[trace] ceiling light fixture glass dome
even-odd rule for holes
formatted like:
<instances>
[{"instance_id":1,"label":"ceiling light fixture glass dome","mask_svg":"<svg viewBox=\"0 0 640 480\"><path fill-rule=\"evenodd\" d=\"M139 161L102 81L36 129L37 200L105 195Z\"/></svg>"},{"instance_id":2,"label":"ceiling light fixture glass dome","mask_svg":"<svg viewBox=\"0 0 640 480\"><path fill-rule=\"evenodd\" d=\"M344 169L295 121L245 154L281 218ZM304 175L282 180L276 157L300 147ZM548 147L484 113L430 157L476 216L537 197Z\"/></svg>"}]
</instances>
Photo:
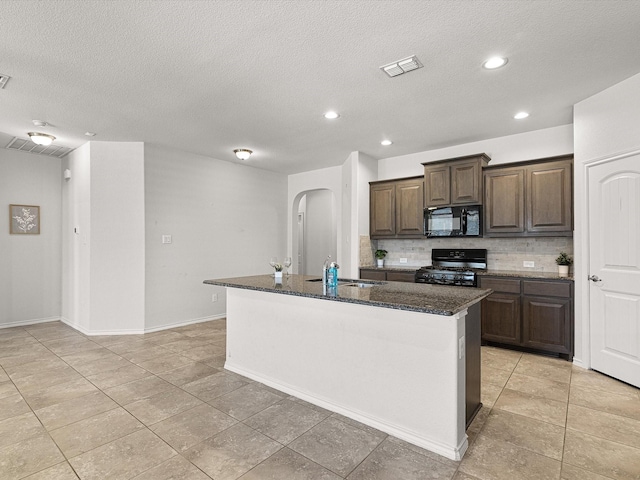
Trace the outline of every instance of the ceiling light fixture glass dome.
<instances>
[{"instance_id":1,"label":"ceiling light fixture glass dome","mask_svg":"<svg viewBox=\"0 0 640 480\"><path fill-rule=\"evenodd\" d=\"M39 145L46 146L51 145L56 138L52 135L36 132L28 132L28 135L33 142Z\"/></svg>"},{"instance_id":2,"label":"ceiling light fixture glass dome","mask_svg":"<svg viewBox=\"0 0 640 480\"><path fill-rule=\"evenodd\" d=\"M501 57L495 56L496 57L492 57L487 60L482 64L483 68L488 69L496 69L501 67L507 64L509 60L505 57Z\"/></svg>"},{"instance_id":3,"label":"ceiling light fixture glass dome","mask_svg":"<svg viewBox=\"0 0 640 480\"><path fill-rule=\"evenodd\" d=\"M340 116L337 112L333 111L329 111L324 114L324 116L325 118L330 119L336 119Z\"/></svg>"},{"instance_id":4,"label":"ceiling light fixture glass dome","mask_svg":"<svg viewBox=\"0 0 640 480\"><path fill-rule=\"evenodd\" d=\"M393 142L389 140L383 140L379 143L381 143L381 145L386 146L392 145Z\"/></svg>"},{"instance_id":5,"label":"ceiling light fixture glass dome","mask_svg":"<svg viewBox=\"0 0 640 480\"><path fill-rule=\"evenodd\" d=\"M513 118L519 120L527 118L529 115L529 113L527 112L522 111L517 113L516 113Z\"/></svg>"},{"instance_id":6,"label":"ceiling light fixture glass dome","mask_svg":"<svg viewBox=\"0 0 640 480\"><path fill-rule=\"evenodd\" d=\"M247 160L251 155L253 153L252 150L246 149L235 149L233 150L237 158L241 160Z\"/></svg>"}]
</instances>

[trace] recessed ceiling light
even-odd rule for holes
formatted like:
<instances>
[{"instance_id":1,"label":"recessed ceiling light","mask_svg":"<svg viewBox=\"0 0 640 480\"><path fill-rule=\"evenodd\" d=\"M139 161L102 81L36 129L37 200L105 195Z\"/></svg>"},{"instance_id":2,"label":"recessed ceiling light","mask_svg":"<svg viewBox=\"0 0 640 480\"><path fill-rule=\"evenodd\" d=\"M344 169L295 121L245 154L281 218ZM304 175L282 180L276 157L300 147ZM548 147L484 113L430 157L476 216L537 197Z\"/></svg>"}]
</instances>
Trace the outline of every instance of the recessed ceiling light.
<instances>
[{"instance_id":1,"label":"recessed ceiling light","mask_svg":"<svg viewBox=\"0 0 640 480\"><path fill-rule=\"evenodd\" d=\"M382 144L380 145L387 146L392 145L393 142L389 140L384 140L380 142Z\"/></svg>"},{"instance_id":2,"label":"recessed ceiling light","mask_svg":"<svg viewBox=\"0 0 640 480\"><path fill-rule=\"evenodd\" d=\"M501 67L507 64L509 60L505 57L499 57L495 56L497 57L492 57L487 60L482 64L483 68L488 69L496 69Z\"/></svg>"},{"instance_id":3,"label":"recessed ceiling light","mask_svg":"<svg viewBox=\"0 0 640 480\"><path fill-rule=\"evenodd\" d=\"M325 113L324 116L327 119L336 119L340 116L337 112L333 111L329 111Z\"/></svg>"},{"instance_id":4,"label":"recessed ceiling light","mask_svg":"<svg viewBox=\"0 0 640 480\"><path fill-rule=\"evenodd\" d=\"M86 136L91 137L96 136L96 133L94 132L90 132L88 131L83 134Z\"/></svg>"},{"instance_id":5,"label":"recessed ceiling light","mask_svg":"<svg viewBox=\"0 0 640 480\"><path fill-rule=\"evenodd\" d=\"M515 114L513 118L518 120L526 118L530 115L528 114L530 113L522 111Z\"/></svg>"}]
</instances>

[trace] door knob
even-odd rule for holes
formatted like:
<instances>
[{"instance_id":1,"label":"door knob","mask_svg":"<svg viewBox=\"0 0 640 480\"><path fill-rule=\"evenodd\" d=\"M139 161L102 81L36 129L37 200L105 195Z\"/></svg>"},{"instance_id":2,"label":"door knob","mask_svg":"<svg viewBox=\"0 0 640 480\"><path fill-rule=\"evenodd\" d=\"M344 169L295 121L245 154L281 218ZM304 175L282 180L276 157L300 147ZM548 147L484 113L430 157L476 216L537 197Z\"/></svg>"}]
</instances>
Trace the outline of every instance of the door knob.
<instances>
[{"instance_id":1,"label":"door knob","mask_svg":"<svg viewBox=\"0 0 640 480\"><path fill-rule=\"evenodd\" d=\"M590 280L595 283L602 281L597 275L590 275L588 278L588 280Z\"/></svg>"}]
</instances>

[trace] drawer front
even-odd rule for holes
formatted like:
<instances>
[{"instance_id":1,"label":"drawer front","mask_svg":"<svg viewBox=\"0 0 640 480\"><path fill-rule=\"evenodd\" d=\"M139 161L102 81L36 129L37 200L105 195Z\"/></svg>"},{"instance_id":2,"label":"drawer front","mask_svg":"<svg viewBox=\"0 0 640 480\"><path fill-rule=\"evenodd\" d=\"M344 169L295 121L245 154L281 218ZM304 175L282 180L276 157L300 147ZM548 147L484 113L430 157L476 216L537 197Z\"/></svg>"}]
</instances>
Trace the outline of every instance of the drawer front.
<instances>
[{"instance_id":1,"label":"drawer front","mask_svg":"<svg viewBox=\"0 0 640 480\"><path fill-rule=\"evenodd\" d=\"M375 270L369 270L361 269L360 272L360 278L362 279L377 280L382 280L382 281L386 280L386 275L385 271Z\"/></svg>"},{"instance_id":2,"label":"drawer front","mask_svg":"<svg viewBox=\"0 0 640 480\"><path fill-rule=\"evenodd\" d=\"M415 282L415 273L405 272L397 272L388 271L386 274L386 281L408 282L412 282L411 283Z\"/></svg>"},{"instance_id":3,"label":"drawer front","mask_svg":"<svg viewBox=\"0 0 640 480\"><path fill-rule=\"evenodd\" d=\"M523 290L525 295L548 296L567 298L571 298L571 284L566 282L536 281L527 280L523 282Z\"/></svg>"},{"instance_id":4,"label":"drawer front","mask_svg":"<svg viewBox=\"0 0 640 480\"><path fill-rule=\"evenodd\" d=\"M491 289L497 292L520 294L521 290L521 280L515 279L489 277L479 276L480 283L480 287L486 289Z\"/></svg>"}]
</instances>

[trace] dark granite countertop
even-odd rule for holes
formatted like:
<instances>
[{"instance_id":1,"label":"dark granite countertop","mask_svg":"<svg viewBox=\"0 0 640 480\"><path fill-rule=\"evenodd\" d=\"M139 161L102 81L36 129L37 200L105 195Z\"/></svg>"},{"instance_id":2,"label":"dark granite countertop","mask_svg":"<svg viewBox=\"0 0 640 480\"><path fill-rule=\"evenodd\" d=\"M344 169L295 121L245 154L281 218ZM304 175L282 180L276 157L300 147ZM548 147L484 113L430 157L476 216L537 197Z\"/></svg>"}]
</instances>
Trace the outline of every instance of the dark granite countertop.
<instances>
[{"instance_id":1,"label":"dark granite countertop","mask_svg":"<svg viewBox=\"0 0 640 480\"><path fill-rule=\"evenodd\" d=\"M573 274L565 277L560 277L557 272L544 272L527 270L529 271L516 271L494 270L488 270L484 272L478 272L477 274L481 276L497 276L516 277L538 279L559 280L574 281Z\"/></svg>"},{"instance_id":2,"label":"dark granite countertop","mask_svg":"<svg viewBox=\"0 0 640 480\"><path fill-rule=\"evenodd\" d=\"M336 291L324 293L322 281L310 281L319 277L293 275L283 276L282 284L276 284L273 275L265 275L220 279L204 280L205 284L216 285L281 294L374 306L379 307L451 316L478 302L490 294L493 290L474 288L433 285L402 282L381 282L366 280L357 280L341 279ZM364 288L348 285L348 283L374 284L372 287Z\"/></svg>"}]
</instances>

